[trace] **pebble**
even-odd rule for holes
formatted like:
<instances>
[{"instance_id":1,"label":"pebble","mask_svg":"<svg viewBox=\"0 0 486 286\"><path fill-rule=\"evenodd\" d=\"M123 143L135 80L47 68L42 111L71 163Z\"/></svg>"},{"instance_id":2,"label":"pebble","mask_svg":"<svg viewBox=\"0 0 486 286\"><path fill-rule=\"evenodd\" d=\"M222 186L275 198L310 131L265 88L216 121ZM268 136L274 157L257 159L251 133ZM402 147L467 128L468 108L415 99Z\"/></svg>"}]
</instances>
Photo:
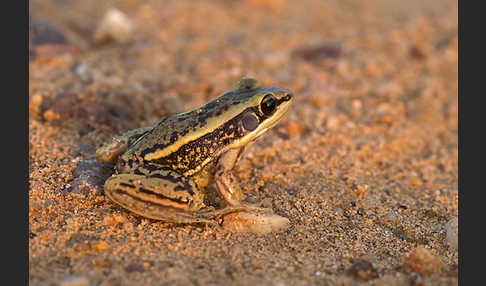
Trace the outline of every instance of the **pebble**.
<instances>
[{"instance_id":1,"label":"pebble","mask_svg":"<svg viewBox=\"0 0 486 286\"><path fill-rule=\"evenodd\" d=\"M43 115L44 119L47 121L53 121L58 120L60 119L60 115L52 110L50 109L46 111L45 111Z\"/></svg>"},{"instance_id":2,"label":"pebble","mask_svg":"<svg viewBox=\"0 0 486 286\"><path fill-rule=\"evenodd\" d=\"M114 8L107 11L103 19L94 34L93 37L94 43L101 44L112 40L119 43L127 43L131 38L133 34L134 26L133 22L122 12Z\"/></svg>"},{"instance_id":3,"label":"pebble","mask_svg":"<svg viewBox=\"0 0 486 286\"><path fill-rule=\"evenodd\" d=\"M81 159L76 168L73 172L73 179L71 183L71 187L67 190L69 193L73 193L82 195L86 195L90 193L94 189L97 193L101 194L105 180L113 173L113 166L110 164L100 163L93 159Z\"/></svg>"},{"instance_id":4,"label":"pebble","mask_svg":"<svg viewBox=\"0 0 486 286\"><path fill-rule=\"evenodd\" d=\"M458 217L455 217L447 222L444 227L445 227L446 233L446 241L449 246L456 250L458 249Z\"/></svg>"},{"instance_id":5,"label":"pebble","mask_svg":"<svg viewBox=\"0 0 486 286\"><path fill-rule=\"evenodd\" d=\"M48 22L32 19L30 26L29 35L32 45L60 44L67 44L68 42L61 30L60 30L52 24Z\"/></svg>"},{"instance_id":6,"label":"pebble","mask_svg":"<svg viewBox=\"0 0 486 286\"><path fill-rule=\"evenodd\" d=\"M302 47L293 51L294 55L308 61L313 61L322 58L339 58L342 53L342 47L341 43L337 42L326 42L328 41Z\"/></svg>"},{"instance_id":7,"label":"pebble","mask_svg":"<svg viewBox=\"0 0 486 286\"><path fill-rule=\"evenodd\" d=\"M327 120L326 125L327 129L331 131L335 131L339 129L341 125L341 123L340 119L336 116L330 116Z\"/></svg>"},{"instance_id":8,"label":"pebble","mask_svg":"<svg viewBox=\"0 0 486 286\"><path fill-rule=\"evenodd\" d=\"M34 94L31 98L29 104L29 115L37 118L41 112L43 100L42 95L38 94Z\"/></svg>"},{"instance_id":9,"label":"pebble","mask_svg":"<svg viewBox=\"0 0 486 286\"><path fill-rule=\"evenodd\" d=\"M380 277L379 276L377 270L373 267L372 263L366 260L359 260L353 264L348 270L348 274L359 280L366 281Z\"/></svg>"},{"instance_id":10,"label":"pebble","mask_svg":"<svg viewBox=\"0 0 486 286\"><path fill-rule=\"evenodd\" d=\"M442 272L443 264L437 255L431 251L426 249L422 247L418 247L411 252L405 259L403 263L403 269L410 272L415 272L421 275L426 276Z\"/></svg>"},{"instance_id":11,"label":"pebble","mask_svg":"<svg viewBox=\"0 0 486 286\"><path fill-rule=\"evenodd\" d=\"M304 131L302 126L294 122L289 122L287 126L287 133L292 136L294 135L298 135L302 133Z\"/></svg>"},{"instance_id":12,"label":"pebble","mask_svg":"<svg viewBox=\"0 0 486 286\"><path fill-rule=\"evenodd\" d=\"M247 232L259 234L267 234L272 232L284 230L288 228L290 224L289 219L278 215L272 214L258 214L242 212L232 213L225 216L223 224L223 228L228 231L233 232Z\"/></svg>"},{"instance_id":13,"label":"pebble","mask_svg":"<svg viewBox=\"0 0 486 286\"><path fill-rule=\"evenodd\" d=\"M89 280L87 277L83 276L78 276L72 275L64 278L59 284L59 286L86 286L90 285Z\"/></svg>"},{"instance_id":14,"label":"pebble","mask_svg":"<svg viewBox=\"0 0 486 286\"><path fill-rule=\"evenodd\" d=\"M385 217L385 219L387 222L396 223L398 220L397 214L396 216L394 213L388 213Z\"/></svg>"}]
</instances>

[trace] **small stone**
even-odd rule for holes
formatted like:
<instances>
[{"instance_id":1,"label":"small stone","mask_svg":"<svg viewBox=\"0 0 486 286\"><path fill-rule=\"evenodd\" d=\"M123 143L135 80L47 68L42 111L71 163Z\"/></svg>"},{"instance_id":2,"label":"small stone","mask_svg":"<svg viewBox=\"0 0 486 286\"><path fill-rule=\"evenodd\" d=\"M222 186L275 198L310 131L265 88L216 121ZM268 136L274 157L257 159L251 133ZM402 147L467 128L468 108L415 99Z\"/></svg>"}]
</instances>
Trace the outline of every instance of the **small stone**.
<instances>
[{"instance_id":1,"label":"small stone","mask_svg":"<svg viewBox=\"0 0 486 286\"><path fill-rule=\"evenodd\" d=\"M380 277L379 276L377 270L373 267L372 263L366 260L359 260L353 264L348 270L348 274L359 280L366 281Z\"/></svg>"},{"instance_id":2,"label":"small stone","mask_svg":"<svg viewBox=\"0 0 486 286\"><path fill-rule=\"evenodd\" d=\"M152 262L148 262L146 261L142 263L142 267L146 270L150 270L150 269L153 265L153 263Z\"/></svg>"},{"instance_id":3,"label":"small stone","mask_svg":"<svg viewBox=\"0 0 486 286\"><path fill-rule=\"evenodd\" d=\"M445 224L446 236L446 241L449 246L456 250L458 249L458 217L455 217L449 221Z\"/></svg>"},{"instance_id":4,"label":"small stone","mask_svg":"<svg viewBox=\"0 0 486 286\"><path fill-rule=\"evenodd\" d=\"M356 99L357 100L353 100L352 102L352 106L355 111L361 111L362 109L362 107L363 105L361 101Z\"/></svg>"},{"instance_id":5,"label":"small stone","mask_svg":"<svg viewBox=\"0 0 486 286\"><path fill-rule=\"evenodd\" d=\"M87 277L83 276L78 276L72 275L64 278L59 284L59 286L86 286L90 285L89 280Z\"/></svg>"},{"instance_id":6,"label":"small stone","mask_svg":"<svg viewBox=\"0 0 486 286\"><path fill-rule=\"evenodd\" d=\"M415 272L421 275L426 276L442 272L443 264L437 255L431 251L426 249L422 247L418 247L411 252L404 260L403 265L404 270L411 272Z\"/></svg>"},{"instance_id":7,"label":"small stone","mask_svg":"<svg viewBox=\"0 0 486 286\"><path fill-rule=\"evenodd\" d=\"M119 43L127 43L132 36L134 28L132 21L122 12L118 10L113 8L108 11L105 15L99 26L95 32L93 38L94 42L98 44L102 44L111 40L115 41Z\"/></svg>"},{"instance_id":8,"label":"small stone","mask_svg":"<svg viewBox=\"0 0 486 286\"><path fill-rule=\"evenodd\" d=\"M290 223L289 219L278 215L272 214L259 214L253 213L239 212L237 213L232 213L225 216L223 224L223 228L229 231L234 232L249 232L259 234L267 234L273 232L287 229L289 227Z\"/></svg>"},{"instance_id":9,"label":"small stone","mask_svg":"<svg viewBox=\"0 0 486 286\"><path fill-rule=\"evenodd\" d=\"M142 265L134 263L135 264L131 264L126 267L125 266L125 271L129 273L136 272L144 272L146 271L144 267Z\"/></svg>"},{"instance_id":10,"label":"small stone","mask_svg":"<svg viewBox=\"0 0 486 286\"><path fill-rule=\"evenodd\" d=\"M113 170L113 166L110 164L100 163L93 159L87 159L89 160L81 159L73 173L74 178L71 183L71 187L67 191L70 193L85 195L89 194L94 189L97 193L102 194L103 185L107 178L112 174Z\"/></svg>"},{"instance_id":11,"label":"small stone","mask_svg":"<svg viewBox=\"0 0 486 286\"><path fill-rule=\"evenodd\" d=\"M29 104L29 115L33 116L34 117L38 117L41 111L41 108L43 100L42 96L39 94L34 94L31 98Z\"/></svg>"},{"instance_id":12,"label":"small stone","mask_svg":"<svg viewBox=\"0 0 486 286\"><path fill-rule=\"evenodd\" d=\"M344 214L344 212L340 207L339 209L338 207L334 209L334 211L337 215L341 215L340 216Z\"/></svg>"},{"instance_id":13,"label":"small stone","mask_svg":"<svg viewBox=\"0 0 486 286\"><path fill-rule=\"evenodd\" d=\"M396 214L392 213L388 213L385 217L385 219L387 222L396 223L398 220L398 218Z\"/></svg>"},{"instance_id":14,"label":"small stone","mask_svg":"<svg viewBox=\"0 0 486 286\"><path fill-rule=\"evenodd\" d=\"M110 248L108 244L106 242L102 241L101 241L97 243L93 246L94 249L98 251L102 251L106 250Z\"/></svg>"},{"instance_id":15,"label":"small stone","mask_svg":"<svg viewBox=\"0 0 486 286\"><path fill-rule=\"evenodd\" d=\"M303 133L303 128L298 124L293 122L289 122L287 126L287 133L292 136L293 135L298 135L302 133Z\"/></svg>"},{"instance_id":16,"label":"small stone","mask_svg":"<svg viewBox=\"0 0 486 286\"><path fill-rule=\"evenodd\" d=\"M60 119L60 115L52 110L50 109L43 113L43 115L44 119L48 121L52 121Z\"/></svg>"},{"instance_id":17,"label":"small stone","mask_svg":"<svg viewBox=\"0 0 486 286\"><path fill-rule=\"evenodd\" d=\"M108 216L103 219L103 223L108 226L117 226L122 224L126 221L125 218L119 215L116 215L112 216Z\"/></svg>"},{"instance_id":18,"label":"small stone","mask_svg":"<svg viewBox=\"0 0 486 286\"><path fill-rule=\"evenodd\" d=\"M314 45L305 46L298 49L294 50L293 55L294 55L303 59L311 62L323 58L338 58L342 53L342 47L341 43L337 42L329 42L325 41Z\"/></svg>"},{"instance_id":19,"label":"small stone","mask_svg":"<svg viewBox=\"0 0 486 286\"><path fill-rule=\"evenodd\" d=\"M332 131L333 131L337 130L340 126L341 123L339 118L335 116L330 116L332 117L329 117L326 123L326 128Z\"/></svg>"},{"instance_id":20,"label":"small stone","mask_svg":"<svg viewBox=\"0 0 486 286\"><path fill-rule=\"evenodd\" d=\"M29 28L29 35L32 45L37 46L37 45L58 44L67 44L68 42L62 31L49 22L32 19Z\"/></svg>"}]
</instances>

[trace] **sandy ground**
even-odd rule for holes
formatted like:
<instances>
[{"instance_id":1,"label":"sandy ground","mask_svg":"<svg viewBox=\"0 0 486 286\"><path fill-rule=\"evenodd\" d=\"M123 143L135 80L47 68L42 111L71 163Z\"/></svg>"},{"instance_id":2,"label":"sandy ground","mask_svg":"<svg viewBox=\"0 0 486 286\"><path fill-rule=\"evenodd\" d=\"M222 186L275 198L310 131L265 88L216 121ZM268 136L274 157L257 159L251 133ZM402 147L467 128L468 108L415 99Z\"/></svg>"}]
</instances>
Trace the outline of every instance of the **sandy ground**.
<instances>
[{"instance_id":1,"label":"sandy ground","mask_svg":"<svg viewBox=\"0 0 486 286\"><path fill-rule=\"evenodd\" d=\"M458 285L458 252L447 243L446 223L458 215L457 54L457 1L319 1L315 0L179 1L91 1L30 1L31 24L29 100L29 275L30 285L412 285ZM118 207L103 196L103 182L112 172L111 166L94 161L94 150L115 135L131 129L156 123L165 115L194 108L232 87L244 75L257 78L266 85L285 87L296 93L295 104L278 125L255 143L249 155L238 165L236 174L249 202L261 203L291 221L287 230L266 235L227 232L203 225L176 225L142 218ZM99 31L106 11L115 6L125 14L134 29L125 35L124 30L112 32L112 39Z\"/></svg>"}]
</instances>

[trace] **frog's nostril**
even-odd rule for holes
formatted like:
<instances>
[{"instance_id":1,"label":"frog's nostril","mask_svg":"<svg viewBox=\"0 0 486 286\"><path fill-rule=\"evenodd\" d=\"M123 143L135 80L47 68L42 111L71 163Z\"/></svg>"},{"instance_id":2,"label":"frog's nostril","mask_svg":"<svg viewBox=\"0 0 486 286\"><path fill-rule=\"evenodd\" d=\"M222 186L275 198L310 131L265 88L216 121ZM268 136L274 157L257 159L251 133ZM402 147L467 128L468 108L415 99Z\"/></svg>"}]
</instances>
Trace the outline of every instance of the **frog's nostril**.
<instances>
[{"instance_id":1,"label":"frog's nostril","mask_svg":"<svg viewBox=\"0 0 486 286\"><path fill-rule=\"evenodd\" d=\"M292 99L293 95L292 93L288 93L284 98L285 101L290 101L288 100Z\"/></svg>"}]
</instances>

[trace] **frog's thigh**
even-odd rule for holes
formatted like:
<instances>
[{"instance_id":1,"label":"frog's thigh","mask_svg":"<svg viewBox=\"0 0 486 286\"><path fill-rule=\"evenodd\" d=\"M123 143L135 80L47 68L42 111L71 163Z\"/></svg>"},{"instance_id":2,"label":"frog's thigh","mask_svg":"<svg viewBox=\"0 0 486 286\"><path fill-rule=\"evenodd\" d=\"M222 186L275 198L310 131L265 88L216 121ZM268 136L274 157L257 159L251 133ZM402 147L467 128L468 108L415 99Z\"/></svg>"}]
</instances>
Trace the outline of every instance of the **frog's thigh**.
<instances>
[{"instance_id":1,"label":"frog's thigh","mask_svg":"<svg viewBox=\"0 0 486 286\"><path fill-rule=\"evenodd\" d=\"M204 206L200 192L198 188L193 181L174 172L161 170L163 171L156 171L147 176L134 174L121 174L110 177L105 183L105 194L112 200L127 209L142 216L154 219L181 223L196 222L206 222L205 220L196 217L196 213Z\"/></svg>"},{"instance_id":2,"label":"frog's thigh","mask_svg":"<svg viewBox=\"0 0 486 286\"><path fill-rule=\"evenodd\" d=\"M119 136L113 138L112 140L96 150L96 157L98 161L105 163L116 163L120 155L124 153L128 148L131 145L139 138L153 128L152 126L145 127L131 130Z\"/></svg>"}]
</instances>

